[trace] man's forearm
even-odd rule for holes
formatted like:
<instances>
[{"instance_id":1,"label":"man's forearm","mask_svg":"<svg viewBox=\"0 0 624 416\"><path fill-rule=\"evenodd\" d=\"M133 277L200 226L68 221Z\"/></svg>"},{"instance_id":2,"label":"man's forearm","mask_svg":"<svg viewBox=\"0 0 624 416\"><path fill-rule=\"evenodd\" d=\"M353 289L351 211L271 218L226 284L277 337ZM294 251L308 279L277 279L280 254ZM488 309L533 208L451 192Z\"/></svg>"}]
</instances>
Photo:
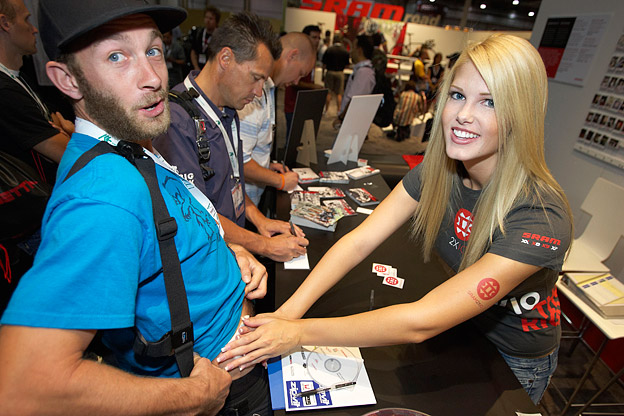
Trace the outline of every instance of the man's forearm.
<instances>
[{"instance_id":1,"label":"man's forearm","mask_svg":"<svg viewBox=\"0 0 624 416\"><path fill-rule=\"evenodd\" d=\"M268 255L267 248L267 238L237 225L237 224L219 214L220 220L225 233L224 239L228 243L239 244L252 253L266 256ZM249 208L246 207L246 213Z\"/></svg>"},{"instance_id":2,"label":"man's forearm","mask_svg":"<svg viewBox=\"0 0 624 416\"><path fill-rule=\"evenodd\" d=\"M271 186L278 189L282 187L282 178L280 174L269 169L263 167L252 159L244 164L244 169L245 181L251 183L261 186Z\"/></svg>"},{"instance_id":3,"label":"man's forearm","mask_svg":"<svg viewBox=\"0 0 624 416\"><path fill-rule=\"evenodd\" d=\"M193 414L206 407L208 391L206 380L196 377L177 379L139 377L107 365L83 359L82 351L93 337L93 332L86 331L50 329L4 325L0 330L0 400L3 415L85 415L90 414L113 415L132 414L143 415L176 414Z\"/></svg>"}]
</instances>

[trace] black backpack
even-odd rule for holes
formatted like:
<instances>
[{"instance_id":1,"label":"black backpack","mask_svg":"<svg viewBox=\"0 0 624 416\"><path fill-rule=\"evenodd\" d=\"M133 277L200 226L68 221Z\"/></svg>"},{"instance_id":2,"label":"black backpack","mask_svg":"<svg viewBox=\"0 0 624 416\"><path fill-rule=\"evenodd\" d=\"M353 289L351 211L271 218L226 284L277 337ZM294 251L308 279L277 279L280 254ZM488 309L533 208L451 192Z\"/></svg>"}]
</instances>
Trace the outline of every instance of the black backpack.
<instances>
[{"instance_id":1,"label":"black backpack","mask_svg":"<svg viewBox=\"0 0 624 416\"><path fill-rule=\"evenodd\" d=\"M373 121L373 123L380 127L387 127L393 122L393 115L396 105L390 79L383 73L376 72L375 78L376 82L372 94L383 94L382 100Z\"/></svg>"}]
</instances>

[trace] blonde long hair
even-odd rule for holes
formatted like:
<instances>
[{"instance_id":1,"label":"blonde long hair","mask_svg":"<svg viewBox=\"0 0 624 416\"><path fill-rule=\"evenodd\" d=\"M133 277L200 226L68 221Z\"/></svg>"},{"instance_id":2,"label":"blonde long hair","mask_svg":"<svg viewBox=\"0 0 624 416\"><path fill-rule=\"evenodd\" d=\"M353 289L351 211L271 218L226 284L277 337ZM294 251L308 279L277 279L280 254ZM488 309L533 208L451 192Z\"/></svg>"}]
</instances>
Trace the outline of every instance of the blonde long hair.
<instances>
[{"instance_id":1,"label":"blonde long hair","mask_svg":"<svg viewBox=\"0 0 624 416\"><path fill-rule=\"evenodd\" d=\"M483 189L474 210L472 231L459 270L463 270L474 263L485 253L497 229L504 233L504 220L514 204L521 199L528 198L539 206L547 193L558 199L571 220L571 212L565 194L546 166L544 155L544 125L547 102L547 77L541 57L528 41L511 35L497 34L464 50L454 67L446 74L439 90L430 142L424 158L421 182L421 196L418 207L413 217L412 230L414 236L421 238L425 260L429 259L446 212L450 211L450 200L458 197L462 178L465 173L462 163L449 158L446 153L444 135L441 122L442 112L448 100L449 89L458 68L467 63L473 63L488 87L494 101L499 140L497 165L490 179Z\"/></svg>"}]
</instances>

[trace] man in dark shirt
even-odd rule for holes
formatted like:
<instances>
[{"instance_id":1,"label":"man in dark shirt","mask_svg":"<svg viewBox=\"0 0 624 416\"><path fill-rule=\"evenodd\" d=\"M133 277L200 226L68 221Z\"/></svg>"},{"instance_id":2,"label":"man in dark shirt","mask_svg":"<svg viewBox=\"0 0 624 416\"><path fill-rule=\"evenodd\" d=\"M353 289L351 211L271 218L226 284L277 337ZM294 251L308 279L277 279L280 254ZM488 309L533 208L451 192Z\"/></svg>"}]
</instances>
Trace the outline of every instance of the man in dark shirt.
<instances>
[{"instance_id":1,"label":"man in dark shirt","mask_svg":"<svg viewBox=\"0 0 624 416\"><path fill-rule=\"evenodd\" d=\"M342 97L344 90L344 69L349 63L349 53L341 42L342 38L336 35L334 40L334 44L326 50L323 56L323 65L326 70L324 82L329 91L326 98L325 112L327 112L331 101L332 95L335 99L337 113L340 108Z\"/></svg>"},{"instance_id":2,"label":"man in dark shirt","mask_svg":"<svg viewBox=\"0 0 624 416\"><path fill-rule=\"evenodd\" d=\"M217 27L220 19L220 12L215 6L209 6L205 9L204 16L204 27L197 30L194 37L190 57L192 66L194 70L201 70L207 62L207 51L208 43L214 31Z\"/></svg>"},{"instance_id":3,"label":"man in dark shirt","mask_svg":"<svg viewBox=\"0 0 624 416\"><path fill-rule=\"evenodd\" d=\"M171 124L167 133L154 139L154 145L167 161L176 167L180 175L200 189L214 204L224 230L226 242L239 244L253 253L265 256L277 261L286 261L303 254L308 243L300 229L292 236L289 223L266 218L245 193L246 186L243 165L243 145L239 135L240 125L236 110L241 109L256 97L262 97L264 83L271 73L275 59L279 58L282 48L277 36L273 33L269 23L253 15L242 13L230 17L214 34L208 49L207 64L201 72L191 71L184 83L174 87L175 91L196 91L197 96L191 103L200 111L205 127L204 138L210 149L209 161L200 165L197 141L197 129L194 121L184 108L177 104L171 104ZM207 163L214 172L214 176L206 177L201 167ZM246 219L257 228L258 234L245 229Z\"/></svg>"},{"instance_id":4,"label":"man in dark shirt","mask_svg":"<svg viewBox=\"0 0 624 416\"><path fill-rule=\"evenodd\" d=\"M34 169L43 182L54 183L57 164L60 160L73 129L73 123L67 121L58 113L51 114L46 106L19 71L23 63L23 57L36 53L36 29L29 20L31 15L22 0L0 0L0 132L0 151L19 159ZM38 241L38 231L33 236L33 232L38 229L42 214L38 215L34 211L32 221L26 228L21 228L18 235L3 236L10 239L0 241L4 250L4 261L0 260L6 279L0 278L0 313L3 311L19 279L31 265Z\"/></svg>"}]
</instances>

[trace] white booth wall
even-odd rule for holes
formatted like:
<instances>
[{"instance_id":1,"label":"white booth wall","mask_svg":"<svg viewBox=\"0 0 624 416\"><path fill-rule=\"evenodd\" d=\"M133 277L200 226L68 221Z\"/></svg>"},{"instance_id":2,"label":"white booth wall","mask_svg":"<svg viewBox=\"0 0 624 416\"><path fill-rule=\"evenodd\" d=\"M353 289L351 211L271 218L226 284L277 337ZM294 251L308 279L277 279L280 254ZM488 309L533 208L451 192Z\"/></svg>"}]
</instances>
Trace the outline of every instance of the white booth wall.
<instances>
[{"instance_id":1,"label":"white booth wall","mask_svg":"<svg viewBox=\"0 0 624 416\"><path fill-rule=\"evenodd\" d=\"M547 19L554 17L570 17L587 14L612 14L584 85L581 87L549 80L549 99L545 130L546 136L545 150L547 163L553 174L568 196L575 219L575 235L578 237L591 217L581 211L580 206L597 178L601 177L620 186L624 186L624 170L618 168L574 150L573 147L576 142L588 111L593 97L599 89L600 84L619 38L624 32L624 0L619 0L551 0L542 2L535 22L530 42L537 48L541 39ZM624 280L624 239L620 239L616 249L606 263L620 280ZM615 222L624 221L623 217L611 219Z\"/></svg>"}]
</instances>

